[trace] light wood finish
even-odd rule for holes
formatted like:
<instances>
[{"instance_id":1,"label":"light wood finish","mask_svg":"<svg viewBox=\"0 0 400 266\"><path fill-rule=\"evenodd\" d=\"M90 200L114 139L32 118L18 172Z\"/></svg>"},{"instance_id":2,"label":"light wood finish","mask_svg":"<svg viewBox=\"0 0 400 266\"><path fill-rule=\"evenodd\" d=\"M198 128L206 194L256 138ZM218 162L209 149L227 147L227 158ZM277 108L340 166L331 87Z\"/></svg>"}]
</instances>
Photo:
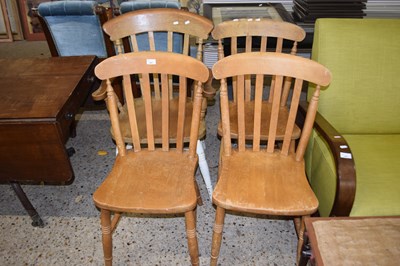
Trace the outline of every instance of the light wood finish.
<instances>
[{"instance_id":1,"label":"light wood finish","mask_svg":"<svg viewBox=\"0 0 400 266\"><path fill-rule=\"evenodd\" d=\"M317 108L320 86L325 86L329 84L331 77L330 72L323 66L308 59L285 54L262 52L243 53L227 57L217 62L213 68L213 74L216 79L221 79L221 90L220 94L222 123L223 131L219 170L219 178L213 194L213 203L217 205L216 220L214 230L211 265L216 265L219 252L225 210L231 210L258 214L302 217L314 213L318 207L318 202L308 183L305 173L303 156L313 124ZM257 92L254 101L253 139L252 143L245 141L245 127L249 122L245 120L245 78L248 75L256 76L256 80L262 79L264 75L276 75L275 93L271 105L270 117L260 117L261 94ZM318 85L310 104L302 133L296 150L290 145L303 81L307 81ZM283 130L284 134L278 146L277 136L281 94L284 84L285 75L294 79L294 95L289 108L287 122ZM226 78L237 76L237 101L238 141L237 146L231 143L231 117ZM267 145L260 145L261 132L260 131L262 120L269 120L268 141ZM299 225L299 248L302 244L304 226Z\"/></svg>"},{"instance_id":2,"label":"light wood finish","mask_svg":"<svg viewBox=\"0 0 400 266\"><path fill-rule=\"evenodd\" d=\"M178 34L182 36L182 54L189 56L190 51L191 39L195 39L197 46L197 53L196 58L202 62L203 46L203 40L208 38L213 26L211 21L199 15L183 10L167 8L157 8L153 9L145 9L126 13L111 20L104 24L104 31L109 35L115 46L118 53L130 52L130 45L125 44L132 44L133 52L139 52L136 36L147 32L150 50L155 51L157 44L153 34L159 32L163 32L167 34L167 52L173 52L174 37ZM150 79L152 86L152 93L154 117L161 117L164 113L161 107L161 81L159 75L151 75ZM122 136L125 143L134 144L131 133L128 113L125 106L118 103L119 109L119 117ZM140 138L140 143L147 143L146 132L146 126L144 116L146 112L144 108L144 97L135 97L136 115L144 119L138 119L138 126ZM212 188L210 174L203 147L198 144L199 152L199 160L200 170L204 180L211 199ZM204 97L203 101L198 139L201 140L205 138L206 134L205 117L207 106L207 102ZM187 83L181 83L187 81L173 80L170 75L167 79L171 87L173 84L176 89L180 86L187 86L190 90L189 94L193 94L193 84ZM154 126L154 141L157 145L162 143L162 129L157 122ZM190 124L183 129L183 135L185 144L189 142ZM177 135L176 127L171 124L170 131L171 136L174 140ZM172 109L176 110L180 103L175 99L170 102ZM95 92L98 100L100 95L105 96L105 91ZM145 81L139 74L140 86L144 86ZM191 112L188 110L186 119L190 119ZM170 90L170 99L173 99L173 90ZM111 133L115 140L115 133L111 132ZM172 124L177 121L171 120Z\"/></svg>"},{"instance_id":3,"label":"light wood finish","mask_svg":"<svg viewBox=\"0 0 400 266\"><path fill-rule=\"evenodd\" d=\"M364 217L360 216L358 217L309 217L305 219L305 223L311 248L312 258L309 265L325 266L334 265L398 265L400 257L400 250L398 246L400 242L400 216L386 216ZM307 265L308 258L303 261L303 265Z\"/></svg>"},{"instance_id":4,"label":"light wood finish","mask_svg":"<svg viewBox=\"0 0 400 266\"><path fill-rule=\"evenodd\" d=\"M131 45L134 53L139 51L136 36L143 33L148 33L148 38L150 51L155 51L156 45L154 35L155 32L166 32L168 37L167 44L167 51L173 52L173 39L174 33L179 33L183 35L182 54L190 55L190 39L195 37L197 46L197 59L202 60L203 44L203 40L207 39L213 27L212 22L208 19L199 15L184 10L168 8L155 8L153 9L146 9L129 12L119 16L105 23L103 27L105 32L109 35L110 39L114 44L118 54L122 53L131 52ZM104 89L96 93L96 99L106 98ZM154 82L155 88L157 92L160 90L158 77L155 77Z\"/></svg>"},{"instance_id":5,"label":"light wood finish","mask_svg":"<svg viewBox=\"0 0 400 266\"><path fill-rule=\"evenodd\" d=\"M300 27L291 23L266 19L254 20L240 19L238 20L224 22L217 25L212 32L212 37L218 41L218 56L219 60L225 57L224 52L224 42L228 42L230 46L230 54L236 54L242 52L265 52L267 51L280 53L283 52L283 41L292 43L291 54L296 54L297 50L297 43L301 41L305 38L305 31ZM269 117L269 113L272 107L271 104L274 96L275 76L269 76L262 79L258 79L257 83L248 76L245 76L245 94L246 100L244 104L246 104L245 121L254 121L254 100L256 92L264 95L262 103L259 107L262 117ZM282 92L278 128L283 129L288 118L288 113L286 107L292 83L290 77L286 77ZM237 82L235 77L232 80L233 100L229 103L231 109L230 116L232 138L237 140L238 130L238 122L235 118L237 91ZM261 134L261 140L266 141L268 138L269 124L269 120L263 120ZM253 129L249 123L246 127L246 140L253 140ZM300 130L295 124L295 129L293 132L292 139L298 139L300 135ZM285 133L278 129L277 134L277 139L282 139ZM222 137L222 126L220 122L218 129L218 134ZM244 48L238 47L240 43L244 43ZM254 47L259 45L259 48Z\"/></svg>"},{"instance_id":6,"label":"light wood finish","mask_svg":"<svg viewBox=\"0 0 400 266\"><path fill-rule=\"evenodd\" d=\"M107 80L108 105L113 130L119 152L112 170L93 196L96 206L101 209L101 219L103 235L103 245L106 265L112 265L112 232L117 224L120 213L147 213L170 214L185 213L189 251L193 265L199 265L198 251L195 224L195 209L197 205L197 194L194 176L197 168L198 161L196 149L202 104L202 95L201 86L208 79L209 71L203 63L193 58L183 55L164 52L138 52L119 55L106 59L96 67L95 74L102 80ZM126 104L134 149L130 151L126 149L121 127L116 99L110 79L123 76L124 91L126 98ZM138 102L134 100L131 88L131 74L140 74L142 78L143 109L146 117L141 117L136 107ZM170 91L173 89L168 80L168 75L176 75L182 81L178 91L174 93L178 103L175 109L171 108ZM153 93L149 78L154 72L160 75L161 94L159 101L150 95ZM196 87L192 99L188 99L185 79L193 79ZM184 129L189 128L189 148L184 147ZM154 129L161 128L161 145L156 145L156 137ZM143 118L145 122L145 136L141 135L138 125ZM155 116L154 108L159 108L163 111L161 117ZM176 127L174 137L170 132L172 126ZM142 147L141 142L146 137L146 145ZM111 221L111 212L116 214Z\"/></svg>"}]
</instances>

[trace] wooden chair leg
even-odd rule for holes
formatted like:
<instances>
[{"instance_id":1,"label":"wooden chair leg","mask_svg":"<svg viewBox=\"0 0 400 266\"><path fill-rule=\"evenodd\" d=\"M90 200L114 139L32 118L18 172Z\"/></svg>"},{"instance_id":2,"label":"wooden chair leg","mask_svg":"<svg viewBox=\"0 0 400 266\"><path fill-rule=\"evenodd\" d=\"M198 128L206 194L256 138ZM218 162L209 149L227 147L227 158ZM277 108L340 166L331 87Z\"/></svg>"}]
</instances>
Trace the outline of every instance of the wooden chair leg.
<instances>
[{"instance_id":1,"label":"wooden chair leg","mask_svg":"<svg viewBox=\"0 0 400 266\"><path fill-rule=\"evenodd\" d=\"M203 205L203 201L201 196L198 184L196 180L195 181L195 187L197 198L197 205L201 206Z\"/></svg>"},{"instance_id":2,"label":"wooden chair leg","mask_svg":"<svg viewBox=\"0 0 400 266\"><path fill-rule=\"evenodd\" d=\"M220 250L222 235L223 228L224 224L225 213L225 209L221 208L222 207L217 207L216 214L215 222L213 232L212 242L211 259L210 265L212 266L216 266Z\"/></svg>"},{"instance_id":3,"label":"wooden chair leg","mask_svg":"<svg viewBox=\"0 0 400 266\"><path fill-rule=\"evenodd\" d=\"M111 219L111 212L108 210L101 209L101 220L102 238L104 257L105 265L107 266L111 266L112 264L112 240Z\"/></svg>"},{"instance_id":4,"label":"wooden chair leg","mask_svg":"<svg viewBox=\"0 0 400 266\"><path fill-rule=\"evenodd\" d=\"M194 265L199 265L199 256L198 245L196 229L196 222L195 213L194 211L190 211L185 213L185 217L186 229L188 244L189 253L191 258L191 264Z\"/></svg>"},{"instance_id":5,"label":"wooden chair leg","mask_svg":"<svg viewBox=\"0 0 400 266\"><path fill-rule=\"evenodd\" d=\"M304 215L301 219L300 226L298 232L298 238L297 255L297 264L299 265L301 257L301 254L304 242L304 237L305 225L304 220L305 216Z\"/></svg>"}]
</instances>

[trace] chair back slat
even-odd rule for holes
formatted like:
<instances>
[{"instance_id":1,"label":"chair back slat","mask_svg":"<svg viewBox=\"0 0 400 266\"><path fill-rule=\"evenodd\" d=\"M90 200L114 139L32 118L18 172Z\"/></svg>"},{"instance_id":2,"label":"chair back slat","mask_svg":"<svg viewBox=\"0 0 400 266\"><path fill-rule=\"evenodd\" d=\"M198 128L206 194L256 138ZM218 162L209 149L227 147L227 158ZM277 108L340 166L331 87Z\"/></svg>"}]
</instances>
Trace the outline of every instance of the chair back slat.
<instances>
[{"instance_id":1,"label":"chair back slat","mask_svg":"<svg viewBox=\"0 0 400 266\"><path fill-rule=\"evenodd\" d=\"M294 86L292 100L286 128L281 152L285 155L288 155L289 153L290 146L292 142L292 138L291 138L294 128L297 112L297 106L299 105L300 97L301 92L303 84L303 80L299 79L296 79Z\"/></svg>"},{"instance_id":2,"label":"chair back slat","mask_svg":"<svg viewBox=\"0 0 400 266\"><path fill-rule=\"evenodd\" d=\"M252 150L256 152L264 150L269 153L275 153L278 149L283 157L296 152L296 159L300 160L303 156L312 128L317 108L320 86L327 86L331 78L330 72L323 66L309 59L286 54L266 52L253 52L233 55L218 61L213 67L213 74L216 79L221 79L221 114L224 146L223 151L225 155L229 156L233 148L231 142L230 113L226 79L236 76L238 81L236 118L238 125L238 153L248 149L246 142L245 122L250 123L245 116L245 108L251 108L249 104L245 105L244 84L246 75L253 75L255 79L253 137ZM318 84L316 93L312 99L297 149L295 152L292 138L303 81ZM290 77L294 80L293 95L288 111L280 106L285 77ZM275 76L274 93L271 104L262 102L263 86L262 81L265 76ZM263 122L268 124L268 140L265 146L261 141L260 136ZM261 117L262 108L270 108L269 117ZM284 132L283 139L277 138L277 131ZM289 112L285 117L282 112Z\"/></svg>"},{"instance_id":3,"label":"chair back slat","mask_svg":"<svg viewBox=\"0 0 400 266\"><path fill-rule=\"evenodd\" d=\"M297 50L297 42L302 41L305 37L305 31L300 27L294 24L280 21L276 21L269 19L252 20L246 19L238 19L240 20L226 21L216 25L212 33L213 38L218 40L218 49L219 53L218 56L219 60L225 57L223 46L224 41L230 44L231 48L230 51L232 55L241 52L265 52L269 50L275 52L282 53L284 40L289 41L294 45L291 48L290 52L295 54ZM291 86L291 79L287 79L282 93L281 104L282 106L286 105L288 99ZM251 84L251 79L247 77L246 88L246 97L247 101L251 101L251 97L254 93L251 89L255 87ZM232 79L233 97L233 102L236 102L236 93L237 87L235 78ZM269 102L272 102L275 78L273 76L272 78L269 97ZM243 41L245 46L244 49L238 47L239 43L243 45ZM268 48L267 43L268 44L272 45ZM275 40L275 46L273 46Z\"/></svg>"},{"instance_id":4,"label":"chair back slat","mask_svg":"<svg viewBox=\"0 0 400 266\"><path fill-rule=\"evenodd\" d=\"M165 74L161 74L162 86L162 149L165 151L169 150L169 137L170 139L169 132L169 115L170 103L170 91L173 90L169 88L172 88L169 83L169 76Z\"/></svg>"},{"instance_id":5,"label":"chair back slat","mask_svg":"<svg viewBox=\"0 0 400 266\"><path fill-rule=\"evenodd\" d=\"M244 84L245 78L243 75L239 75L238 77L237 75L237 86L238 84L237 93L237 104L238 124L238 130L239 134L238 143L238 147L240 151L244 151L246 143L245 142L245 121L246 123L245 116L245 86Z\"/></svg>"},{"instance_id":6,"label":"chair back slat","mask_svg":"<svg viewBox=\"0 0 400 266\"><path fill-rule=\"evenodd\" d=\"M209 78L209 70L203 63L191 57L179 54L162 52L137 52L115 56L102 61L96 68L95 73L102 81L122 76L131 131L135 152L145 149L139 144L147 144L147 149L151 151L157 149L156 143L161 143L163 151L168 151L171 144L176 144L177 150L183 152L183 130L188 122L191 127L190 134L189 152L192 156L196 156L196 149L202 104L202 84ZM113 130L121 157L126 153L122 136L117 105L111 84L108 85L109 107ZM140 74L142 78L142 97L139 102L135 100L132 92L130 75ZM152 95L152 87L150 75L155 74L160 75L161 85L161 99L155 99ZM180 88L175 92L176 98L170 100L169 91L173 89L169 85L169 76L179 76ZM196 91L193 96L194 100L187 98L187 78L194 80ZM177 129L177 136L171 135L171 124L176 123ZM145 124L142 129L137 119L145 117ZM160 142L154 137L158 134L162 136ZM188 115L185 110L192 112Z\"/></svg>"},{"instance_id":7,"label":"chair back slat","mask_svg":"<svg viewBox=\"0 0 400 266\"><path fill-rule=\"evenodd\" d=\"M259 151L260 149L261 127L261 122L262 116L261 118L262 108L262 100L263 86L264 76L260 74L259 73L256 77L255 91L254 100L254 115L253 136L253 150L255 151Z\"/></svg>"},{"instance_id":8,"label":"chair back slat","mask_svg":"<svg viewBox=\"0 0 400 266\"><path fill-rule=\"evenodd\" d=\"M184 141L184 134L185 115L186 109L184 108L186 104L187 88L186 84L186 80L181 79L180 77L179 92L180 96L185 96L183 97L179 97L178 107L179 111L178 110L177 127L177 135L176 140L177 150L181 150L183 149Z\"/></svg>"},{"instance_id":9,"label":"chair back slat","mask_svg":"<svg viewBox=\"0 0 400 266\"><path fill-rule=\"evenodd\" d=\"M267 152L271 153L274 152L277 129L279 116L279 111L280 102L283 77L279 75L275 77L275 82L274 93L272 102L271 113L269 129L268 136L268 141Z\"/></svg>"},{"instance_id":10,"label":"chair back slat","mask_svg":"<svg viewBox=\"0 0 400 266\"><path fill-rule=\"evenodd\" d=\"M154 150L155 148L154 134L153 119L152 97L151 92L150 75L147 73L144 74L142 74L142 95L145 108L145 109L146 131L148 147L149 150Z\"/></svg>"},{"instance_id":11,"label":"chair back slat","mask_svg":"<svg viewBox=\"0 0 400 266\"><path fill-rule=\"evenodd\" d=\"M263 36L261 37L260 52L266 52L268 38L267 36Z\"/></svg>"},{"instance_id":12,"label":"chair back slat","mask_svg":"<svg viewBox=\"0 0 400 266\"><path fill-rule=\"evenodd\" d=\"M129 120L131 132L131 136L135 136L132 138L133 144L133 146L135 151L139 151L141 149L140 144L140 137L136 115L136 112L134 108L129 108L131 109L128 109ZM131 91L132 86L130 76L124 75L123 78L123 84L124 92L127 104L130 105L134 106L134 99L133 95ZM120 150L119 146L118 145L118 150ZM119 130L115 132L120 132Z\"/></svg>"}]
</instances>

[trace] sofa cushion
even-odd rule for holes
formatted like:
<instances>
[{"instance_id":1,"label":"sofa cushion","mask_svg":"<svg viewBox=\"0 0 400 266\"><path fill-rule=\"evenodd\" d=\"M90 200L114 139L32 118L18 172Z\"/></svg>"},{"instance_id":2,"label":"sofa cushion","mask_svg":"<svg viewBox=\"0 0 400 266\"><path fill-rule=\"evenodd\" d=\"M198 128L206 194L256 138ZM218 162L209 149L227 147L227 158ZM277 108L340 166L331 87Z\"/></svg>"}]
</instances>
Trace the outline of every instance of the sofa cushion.
<instances>
[{"instance_id":1,"label":"sofa cushion","mask_svg":"<svg viewBox=\"0 0 400 266\"><path fill-rule=\"evenodd\" d=\"M371 216L400 215L400 135L344 135L352 151L356 167L356 192L354 204L349 216ZM321 216L328 216L333 203L336 184L336 171L332 155L329 151L326 142L320 137L318 133L314 132L314 137L311 141L308 152L312 152L312 161L308 170L308 174L311 185L321 203L319 209Z\"/></svg>"},{"instance_id":2,"label":"sofa cushion","mask_svg":"<svg viewBox=\"0 0 400 266\"><path fill-rule=\"evenodd\" d=\"M321 93L319 111L341 134L387 134L400 133L400 123L398 119L400 115L400 76L398 72L400 68L400 19L318 19L315 25L315 33L313 47L312 58L327 67L332 73L332 81L327 90Z\"/></svg>"},{"instance_id":3,"label":"sofa cushion","mask_svg":"<svg viewBox=\"0 0 400 266\"><path fill-rule=\"evenodd\" d=\"M350 216L361 216L400 215L400 135L343 135L348 142L353 152L356 168L357 186L356 191L356 195L353 207Z\"/></svg>"}]
</instances>

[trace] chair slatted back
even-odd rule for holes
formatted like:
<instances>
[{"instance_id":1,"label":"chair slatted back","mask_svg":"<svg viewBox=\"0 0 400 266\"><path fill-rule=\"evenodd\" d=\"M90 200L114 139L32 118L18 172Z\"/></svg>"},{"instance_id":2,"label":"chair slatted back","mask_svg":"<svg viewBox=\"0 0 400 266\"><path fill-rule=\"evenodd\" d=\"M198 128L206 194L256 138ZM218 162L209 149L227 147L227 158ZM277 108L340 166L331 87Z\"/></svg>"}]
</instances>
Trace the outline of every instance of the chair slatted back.
<instances>
[{"instance_id":1,"label":"chair slatted back","mask_svg":"<svg viewBox=\"0 0 400 266\"><path fill-rule=\"evenodd\" d=\"M122 54L106 59L96 67L95 74L100 80L107 80L107 93L109 104L109 109L113 131L119 152L123 157L126 153L125 145L121 131L117 103L110 79L117 77L123 77L124 88L134 149L140 152L144 137L146 141L148 150L156 150L155 130L161 127L162 149L168 151L172 143L176 144L176 150L182 152L184 143L184 128L186 123L190 123L190 132L189 153L195 157L200 119L202 100L202 84L208 79L209 71L203 63L193 58L179 54L163 52L138 52L136 53ZM142 78L142 101L135 101L131 87L131 78L132 74L140 74ZM150 76L153 72L161 76L161 94L159 99L152 98ZM171 100L169 96L172 89L168 79L170 75L179 77L181 82L176 100ZM192 79L196 85L193 100L189 101L187 97L186 79ZM139 129L141 123L137 120L144 118L139 113L141 109L137 104L143 104L143 110L146 123L144 133ZM170 126L176 126L176 136L170 136ZM185 112L192 109L192 113L189 117ZM178 108L177 112L171 112L173 107ZM161 106L161 110L155 110L155 106ZM156 117L161 113L161 119ZM178 115L172 118L172 113ZM159 126L156 121L161 121ZM187 108L190 103L191 108Z\"/></svg>"},{"instance_id":2,"label":"chair slatted back","mask_svg":"<svg viewBox=\"0 0 400 266\"><path fill-rule=\"evenodd\" d=\"M201 61L202 60L203 40L207 39L213 27L213 23L208 19L201 16L184 10L169 8L154 8L134 11L126 13L104 24L104 30L115 44L119 53L124 52L124 39L128 38L134 53L144 49L152 51L160 50L190 55L191 36L196 39L194 41L197 45L197 49L196 58ZM156 98L160 97L160 84L158 75L151 77L154 84L154 95ZM144 33L148 36L147 45L139 44L143 41ZM160 34L165 34L164 38L160 38ZM171 76L168 81L172 83ZM163 43L157 43L158 40Z\"/></svg>"},{"instance_id":3,"label":"chair slatted back","mask_svg":"<svg viewBox=\"0 0 400 266\"><path fill-rule=\"evenodd\" d=\"M287 155L293 150L290 149L292 132L294 127L302 87L304 80L318 85L310 102L310 103L302 133L296 152L296 159L301 160L308 142L317 110L318 98L321 86L327 86L331 78L330 72L323 66L311 60L291 55L267 52L255 52L251 53L243 53L226 57L216 63L213 68L213 74L216 79L221 79L221 111L223 131L224 151L226 155L230 155L232 147L231 140L229 107L227 85L226 78L237 77L237 104L238 136L238 148L239 152L246 150L245 127L245 119L244 115L246 106L245 85L247 75L255 79L257 85L255 89L254 104L253 138L252 151L259 151L264 148L260 146L260 138L261 120L269 121L269 132L263 132L268 135L268 142L265 148L267 152L272 153L279 149L282 155ZM279 118L281 100L285 77L289 77L294 79L294 91L292 100L289 109L289 116L285 125L283 141L280 145L276 145L276 136ZM261 117L262 89L262 80L265 75L272 75L276 76L275 85L275 93L272 99L270 117Z\"/></svg>"},{"instance_id":4,"label":"chair slatted back","mask_svg":"<svg viewBox=\"0 0 400 266\"><path fill-rule=\"evenodd\" d=\"M219 24L215 27L212 33L213 38L218 40L218 56L219 60L224 58L224 42L230 43L230 54L236 54L242 52L265 52L267 51L280 53L283 52L283 47L284 41L289 41L293 43L290 52L293 55L297 53L297 43L301 41L305 38L305 31L300 27L291 23L266 19L237 19L239 20L226 21ZM285 106L288 99L292 80L288 77L285 81L285 85L282 91L281 106ZM245 77L246 93L246 100L251 102L254 92L250 91L253 86L252 81L249 76ZM274 95L275 77L270 77L270 92L266 97L270 103ZM233 100L236 101L236 80L232 79L233 91ZM244 43L244 48L239 48L239 45L243 46ZM262 83L262 80L257 81Z\"/></svg>"}]
</instances>

